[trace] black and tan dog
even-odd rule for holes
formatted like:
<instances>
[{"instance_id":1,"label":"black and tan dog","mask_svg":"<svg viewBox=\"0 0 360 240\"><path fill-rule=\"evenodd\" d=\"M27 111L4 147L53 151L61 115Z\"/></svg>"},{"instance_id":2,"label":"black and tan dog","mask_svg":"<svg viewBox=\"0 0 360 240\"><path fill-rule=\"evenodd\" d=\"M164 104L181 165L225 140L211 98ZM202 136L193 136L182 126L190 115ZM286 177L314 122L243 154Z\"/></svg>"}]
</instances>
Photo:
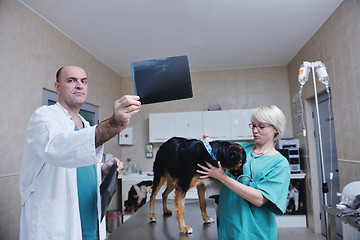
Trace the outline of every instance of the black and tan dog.
<instances>
[{"instance_id":1,"label":"black and tan dog","mask_svg":"<svg viewBox=\"0 0 360 240\"><path fill-rule=\"evenodd\" d=\"M202 217L205 223L210 223L215 221L208 216L206 211L205 188L205 180L200 178L196 171L198 169L197 164L205 165L208 162L216 167L219 160L223 168L229 171L235 176L242 175L242 167L246 160L246 156L245 152L241 146L237 144L232 144L226 141L214 141L210 142L209 152L201 140L189 139L175 137L170 139L161 146L157 152L153 167L154 173L153 186L152 193L150 197L150 209L149 214L150 222L156 222L154 207L154 200L159 190L166 180L167 184L166 188L162 195L163 211L164 216L173 214L167 207L167 197L175 188L175 197L174 202L176 215L181 233L192 234L192 228L186 225L184 219L184 199L187 191L196 185L199 198Z\"/></svg>"},{"instance_id":2,"label":"black and tan dog","mask_svg":"<svg viewBox=\"0 0 360 240\"><path fill-rule=\"evenodd\" d=\"M140 183L132 185L128 193L128 198L129 199L124 202L125 212L129 213L133 213L135 212L146 203L147 195L147 193L151 193L152 185L152 181L141 181Z\"/></svg>"}]
</instances>

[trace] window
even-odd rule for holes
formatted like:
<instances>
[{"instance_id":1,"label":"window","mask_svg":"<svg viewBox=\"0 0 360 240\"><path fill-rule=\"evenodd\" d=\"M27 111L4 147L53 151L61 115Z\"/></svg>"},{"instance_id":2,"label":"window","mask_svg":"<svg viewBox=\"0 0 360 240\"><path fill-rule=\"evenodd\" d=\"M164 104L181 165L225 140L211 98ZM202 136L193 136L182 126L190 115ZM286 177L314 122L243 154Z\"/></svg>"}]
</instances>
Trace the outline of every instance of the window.
<instances>
[{"instance_id":1,"label":"window","mask_svg":"<svg viewBox=\"0 0 360 240\"><path fill-rule=\"evenodd\" d=\"M92 126L98 124L98 107L87 103L84 103L81 108L80 111L80 115L86 119L90 124ZM45 105L51 105L55 104L58 100L58 94L55 92L45 89L43 89L43 93L42 104Z\"/></svg>"}]
</instances>

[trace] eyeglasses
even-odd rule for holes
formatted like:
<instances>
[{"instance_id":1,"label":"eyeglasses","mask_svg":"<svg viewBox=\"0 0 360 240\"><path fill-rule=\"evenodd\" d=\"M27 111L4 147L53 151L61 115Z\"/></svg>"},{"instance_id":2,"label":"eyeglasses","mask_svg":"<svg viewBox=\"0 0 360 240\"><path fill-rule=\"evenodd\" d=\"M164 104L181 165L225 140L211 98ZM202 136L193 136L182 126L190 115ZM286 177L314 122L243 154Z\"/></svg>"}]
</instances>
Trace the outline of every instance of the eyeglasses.
<instances>
[{"instance_id":1,"label":"eyeglasses","mask_svg":"<svg viewBox=\"0 0 360 240\"><path fill-rule=\"evenodd\" d=\"M259 130L261 129L261 130L267 127L271 127L273 125L269 125L263 124L255 125L254 123L250 123L249 126L251 129L256 128Z\"/></svg>"}]
</instances>

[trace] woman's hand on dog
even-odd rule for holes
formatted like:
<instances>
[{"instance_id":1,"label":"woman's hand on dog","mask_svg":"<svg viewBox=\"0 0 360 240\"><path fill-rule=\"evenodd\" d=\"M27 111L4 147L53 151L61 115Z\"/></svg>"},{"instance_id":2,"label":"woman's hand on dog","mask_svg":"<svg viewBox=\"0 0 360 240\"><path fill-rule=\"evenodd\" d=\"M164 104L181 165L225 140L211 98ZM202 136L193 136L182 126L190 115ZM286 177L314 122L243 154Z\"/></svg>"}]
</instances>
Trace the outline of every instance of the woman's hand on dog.
<instances>
[{"instance_id":1,"label":"woman's hand on dog","mask_svg":"<svg viewBox=\"0 0 360 240\"><path fill-rule=\"evenodd\" d=\"M124 167L123 162L121 162L118 158L114 157L113 159L109 160L102 165L101 168L102 174L103 176L108 174L114 162L115 161L116 161L117 169L116 169L119 173Z\"/></svg>"},{"instance_id":2,"label":"woman's hand on dog","mask_svg":"<svg viewBox=\"0 0 360 240\"><path fill-rule=\"evenodd\" d=\"M204 134L201 140L202 141L204 141L206 139L210 142L213 140L208 136L210 135Z\"/></svg>"},{"instance_id":3,"label":"woman's hand on dog","mask_svg":"<svg viewBox=\"0 0 360 240\"><path fill-rule=\"evenodd\" d=\"M223 178L227 176L225 173L223 168L222 167L220 162L217 162L218 167L216 167L207 162L206 163L207 167L200 164L197 164L198 167L202 169L203 170L197 170L196 172L203 175L200 176L201 179L210 177L220 180L218 181L222 181Z\"/></svg>"}]
</instances>

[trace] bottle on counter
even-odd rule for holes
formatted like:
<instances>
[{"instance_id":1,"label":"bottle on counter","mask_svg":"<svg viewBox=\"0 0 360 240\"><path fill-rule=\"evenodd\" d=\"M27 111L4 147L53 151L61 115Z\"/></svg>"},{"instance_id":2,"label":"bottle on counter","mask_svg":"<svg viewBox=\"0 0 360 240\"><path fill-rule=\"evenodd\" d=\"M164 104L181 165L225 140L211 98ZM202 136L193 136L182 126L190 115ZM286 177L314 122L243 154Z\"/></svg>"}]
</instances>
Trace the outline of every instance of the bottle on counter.
<instances>
[{"instance_id":1,"label":"bottle on counter","mask_svg":"<svg viewBox=\"0 0 360 240\"><path fill-rule=\"evenodd\" d=\"M131 165L131 158L127 158L127 163L125 169L125 175L130 174L132 172Z\"/></svg>"},{"instance_id":2,"label":"bottle on counter","mask_svg":"<svg viewBox=\"0 0 360 240\"><path fill-rule=\"evenodd\" d=\"M136 163L135 163L131 165L132 169L132 173L137 173L138 172L137 165Z\"/></svg>"}]
</instances>

